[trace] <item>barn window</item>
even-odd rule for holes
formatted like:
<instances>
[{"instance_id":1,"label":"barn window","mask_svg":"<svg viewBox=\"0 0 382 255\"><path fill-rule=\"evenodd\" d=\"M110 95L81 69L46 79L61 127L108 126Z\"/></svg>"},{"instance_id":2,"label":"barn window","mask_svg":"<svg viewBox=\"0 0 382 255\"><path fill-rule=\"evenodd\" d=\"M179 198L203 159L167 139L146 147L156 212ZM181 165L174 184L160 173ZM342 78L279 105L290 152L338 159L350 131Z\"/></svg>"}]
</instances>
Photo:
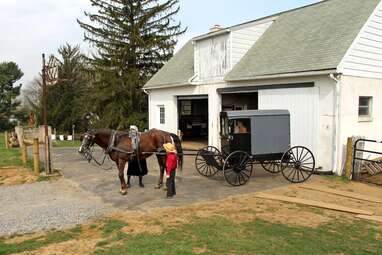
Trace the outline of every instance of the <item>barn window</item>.
<instances>
[{"instance_id":1,"label":"barn window","mask_svg":"<svg viewBox=\"0 0 382 255\"><path fill-rule=\"evenodd\" d=\"M165 124L165 107L163 106L159 106L159 112L160 120L160 124Z\"/></svg>"},{"instance_id":2,"label":"barn window","mask_svg":"<svg viewBox=\"0 0 382 255\"><path fill-rule=\"evenodd\" d=\"M359 112L358 110L359 120L362 121L371 121L372 119L372 108L373 98L368 96L362 96L360 97L359 98Z\"/></svg>"}]
</instances>

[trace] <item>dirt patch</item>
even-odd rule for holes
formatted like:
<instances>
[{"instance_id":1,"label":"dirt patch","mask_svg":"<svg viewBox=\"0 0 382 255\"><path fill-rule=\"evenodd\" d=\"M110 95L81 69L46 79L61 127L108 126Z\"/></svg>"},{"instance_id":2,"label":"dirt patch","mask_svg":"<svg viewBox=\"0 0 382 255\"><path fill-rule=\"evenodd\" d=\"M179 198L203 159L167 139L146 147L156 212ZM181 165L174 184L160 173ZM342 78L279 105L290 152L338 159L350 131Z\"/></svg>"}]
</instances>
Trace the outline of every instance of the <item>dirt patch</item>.
<instances>
[{"instance_id":1,"label":"dirt patch","mask_svg":"<svg viewBox=\"0 0 382 255\"><path fill-rule=\"evenodd\" d=\"M152 234L160 234L166 229L172 228L189 223L196 218L209 218L222 217L239 224L253 221L257 218L267 220L271 222L286 224L295 226L316 227L333 219L334 215L330 213L315 212L307 208L303 209L297 206L275 201L260 200L250 195L233 197L215 202L207 202L179 208L169 208L153 209L146 213L138 212L121 213L112 215L109 217L127 222L129 226L123 227L122 232L129 234L139 234L143 233ZM164 217L164 215L171 215L171 217Z\"/></svg>"},{"instance_id":2,"label":"dirt patch","mask_svg":"<svg viewBox=\"0 0 382 255\"><path fill-rule=\"evenodd\" d=\"M9 244L18 244L28 240L42 238L44 237L44 234L42 233L35 233L31 234L24 235L12 237L11 238L4 241L4 243Z\"/></svg>"},{"instance_id":3,"label":"dirt patch","mask_svg":"<svg viewBox=\"0 0 382 255\"><path fill-rule=\"evenodd\" d=\"M26 169L22 168L8 167L3 167L5 168L0 168L0 186L6 186L17 185L36 182L39 178L36 176L30 171Z\"/></svg>"},{"instance_id":4,"label":"dirt patch","mask_svg":"<svg viewBox=\"0 0 382 255\"><path fill-rule=\"evenodd\" d=\"M382 174L375 175L373 176L367 174L363 174L365 175L362 175L361 180L365 182L374 184L379 185L381 185L382 187Z\"/></svg>"},{"instance_id":5,"label":"dirt patch","mask_svg":"<svg viewBox=\"0 0 382 255\"><path fill-rule=\"evenodd\" d=\"M209 250L205 247L194 247L192 250L194 254L203 254L207 252Z\"/></svg>"},{"instance_id":6,"label":"dirt patch","mask_svg":"<svg viewBox=\"0 0 382 255\"><path fill-rule=\"evenodd\" d=\"M89 225L84 227L79 238L56 244L52 244L36 250L22 253L19 254L28 255L68 255L87 254L91 254L94 250L98 242L102 240L100 232L97 228L94 228ZM33 235L29 235L29 239L25 239L27 240L32 239ZM12 241L16 241L13 238Z\"/></svg>"}]
</instances>

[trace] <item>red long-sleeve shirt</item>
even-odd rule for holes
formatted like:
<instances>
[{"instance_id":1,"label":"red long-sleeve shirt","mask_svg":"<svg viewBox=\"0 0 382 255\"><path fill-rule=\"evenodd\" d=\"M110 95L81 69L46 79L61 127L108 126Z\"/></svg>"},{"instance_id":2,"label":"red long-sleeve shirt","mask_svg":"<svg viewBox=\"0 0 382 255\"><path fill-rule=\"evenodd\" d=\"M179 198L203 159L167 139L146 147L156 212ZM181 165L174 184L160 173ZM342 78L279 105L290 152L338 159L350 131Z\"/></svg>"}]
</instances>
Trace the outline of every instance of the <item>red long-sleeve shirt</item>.
<instances>
[{"instance_id":1,"label":"red long-sleeve shirt","mask_svg":"<svg viewBox=\"0 0 382 255\"><path fill-rule=\"evenodd\" d=\"M177 167L177 157L176 153L167 153L166 160L166 175L170 175L172 171L175 171Z\"/></svg>"}]
</instances>

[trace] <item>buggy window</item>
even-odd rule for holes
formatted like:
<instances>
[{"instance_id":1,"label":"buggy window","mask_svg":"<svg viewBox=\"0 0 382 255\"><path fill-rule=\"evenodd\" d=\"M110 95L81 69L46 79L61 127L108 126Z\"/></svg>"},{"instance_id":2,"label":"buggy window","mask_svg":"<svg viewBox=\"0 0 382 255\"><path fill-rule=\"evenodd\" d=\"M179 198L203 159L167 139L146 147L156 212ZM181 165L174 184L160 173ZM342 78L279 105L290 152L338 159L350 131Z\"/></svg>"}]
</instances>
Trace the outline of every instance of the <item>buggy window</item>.
<instances>
[{"instance_id":1,"label":"buggy window","mask_svg":"<svg viewBox=\"0 0 382 255\"><path fill-rule=\"evenodd\" d=\"M249 118L242 118L244 119L239 119L231 120L230 123L230 127L229 127L231 135L232 134L246 134L251 133L251 129L250 120Z\"/></svg>"}]
</instances>

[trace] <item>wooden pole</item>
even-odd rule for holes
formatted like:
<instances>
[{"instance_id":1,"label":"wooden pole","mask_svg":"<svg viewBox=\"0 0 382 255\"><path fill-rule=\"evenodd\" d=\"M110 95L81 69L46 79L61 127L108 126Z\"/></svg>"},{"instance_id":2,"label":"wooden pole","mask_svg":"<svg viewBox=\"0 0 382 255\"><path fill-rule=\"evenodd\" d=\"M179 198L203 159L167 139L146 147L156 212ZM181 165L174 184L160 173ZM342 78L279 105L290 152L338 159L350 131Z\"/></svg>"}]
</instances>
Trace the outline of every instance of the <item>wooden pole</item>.
<instances>
[{"instance_id":1,"label":"wooden pole","mask_svg":"<svg viewBox=\"0 0 382 255\"><path fill-rule=\"evenodd\" d=\"M24 167L27 167L27 157L28 159L27 150L27 146L24 141L23 141L20 148L21 148L21 159Z\"/></svg>"},{"instance_id":2,"label":"wooden pole","mask_svg":"<svg viewBox=\"0 0 382 255\"><path fill-rule=\"evenodd\" d=\"M353 152L353 138L351 137L350 136L347 140L347 147L345 169L345 176L350 180L352 177L352 170Z\"/></svg>"},{"instance_id":3,"label":"wooden pole","mask_svg":"<svg viewBox=\"0 0 382 255\"><path fill-rule=\"evenodd\" d=\"M34 167L34 171L35 175L39 175L40 173L40 165L39 148L39 141L38 139L34 139L33 142L33 155Z\"/></svg>"},{"instance_id":4,"label":"wooden pole","mask_svg":"<svg viewBox=\"0 0 382 255\"><path fill-rule=\"evenodd\" d=\"M8 149L9 149L9 144L8 133L6 130L4 134L5 144L5 148Z\"/></svg>"}]
</instances>

